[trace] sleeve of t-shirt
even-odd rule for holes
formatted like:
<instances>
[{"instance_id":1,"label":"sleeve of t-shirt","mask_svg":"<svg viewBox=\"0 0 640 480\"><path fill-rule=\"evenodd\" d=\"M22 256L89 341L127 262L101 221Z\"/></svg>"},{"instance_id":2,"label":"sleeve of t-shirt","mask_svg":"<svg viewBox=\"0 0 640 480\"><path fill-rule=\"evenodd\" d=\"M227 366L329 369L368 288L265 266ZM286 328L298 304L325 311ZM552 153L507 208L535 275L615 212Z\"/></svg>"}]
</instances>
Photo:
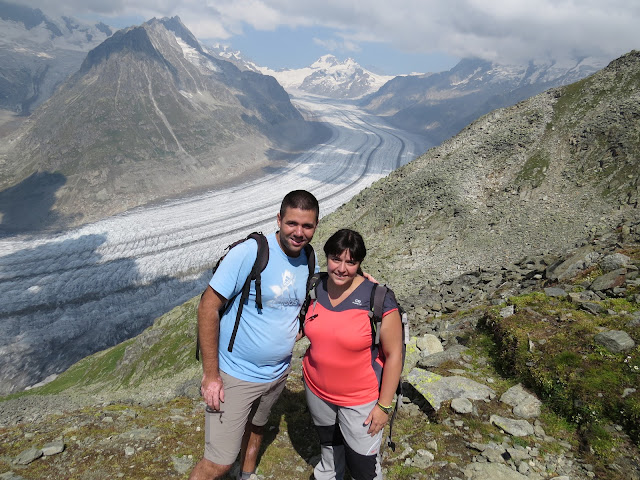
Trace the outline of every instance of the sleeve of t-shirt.
<instances>
[{"instance_id":1,"label":"sleeve of t-shirt","mask_svg":"<svg viewBox=\"0 0 640 480\"><path fill-rule=\"evenodd\" d=\"M384 312L383 317L395 310L398 310L398 305L395 296L394 292L390 289L388 289L387 293L384 300L383 309Z\"/></svg>"},{"instance_id":2,"label":"sleeve of t-shirt","mask_svg":"<svg viewBox=\"0 0 640 480\"><path fill-rule=\"evenodd\" d=\"M258 246L256 240L250 239L238 245L237 245L230 250L223 259L208 284L219 294L227 300L233 297L241 291L244 284L251 271L257 257Z\"/></svg>"}]
</instances>

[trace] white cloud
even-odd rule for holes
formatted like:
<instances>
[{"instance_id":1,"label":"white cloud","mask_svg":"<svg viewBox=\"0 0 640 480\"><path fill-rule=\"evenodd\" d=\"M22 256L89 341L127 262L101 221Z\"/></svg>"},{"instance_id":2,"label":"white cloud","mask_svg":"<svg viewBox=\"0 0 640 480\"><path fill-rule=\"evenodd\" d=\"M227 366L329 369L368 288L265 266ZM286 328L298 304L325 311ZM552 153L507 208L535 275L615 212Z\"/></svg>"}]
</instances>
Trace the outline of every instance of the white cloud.
<instances>
[{"instance_id":1,"label":"white cloud","mask_svg":"<svg viewBox=\"0 0 640 480\"><path fill-rule=\"evenodd\" d=\"M313 39L313 43L322 47L331 52L357 52L361 51L360 45L356 42L345 39L339 39L335 38L331 39L323 39L315 37Z\"/></svg>"},{"instance_id":2,"label":"white cloud","mask_svg":"<svg viewBox=\"0 0 640 480\"><path fill-rule=\"evenodd\" d=\"M358 51L358 43L375 41L387 43L402 51L421 53L445 52L457 57L477 56L491 59L516 60L583 55L613 57L640 46L640 2L620 0L496 0L489 2L484 0L371 0L364 2L360 0L215 0L116 0L110 3L99 0L65 0L55 3L50 0L25 0L28 4L50 11L53 7L67 14L94 12L113 15L168 16L178 15L197 37L227 39L242 32L244 26L249 25L258 30L273 30L282 26L292 27L318 26L336 30L336 38L320 40L329 46L333 45Z\"/></svg>"}]
</instances>

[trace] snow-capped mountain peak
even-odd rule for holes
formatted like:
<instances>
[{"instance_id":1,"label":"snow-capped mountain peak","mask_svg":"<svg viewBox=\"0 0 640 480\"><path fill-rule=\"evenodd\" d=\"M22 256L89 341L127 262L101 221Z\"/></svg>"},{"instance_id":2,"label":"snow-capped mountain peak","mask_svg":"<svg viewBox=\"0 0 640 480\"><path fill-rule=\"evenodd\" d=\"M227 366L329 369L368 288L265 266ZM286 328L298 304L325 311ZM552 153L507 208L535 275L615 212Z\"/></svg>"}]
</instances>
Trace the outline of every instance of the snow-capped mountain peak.
<instances>
[{"instance_id":1,"label":"snow-capped mountain peak","mask_svg":"<svg viewBox=\"0 0 640 480\"><path fill-rule=\"evenodd\" d=\"M311 94L333 98L350 99L360 98L376 91L383 85L394 77L375 74L362 67L351 58L341 61L333 55L328 54L321 57L308 67L275 71L266 67L257 67L261 73L275 77L278 81L290 94Z\"/></svg>"},{"instance_id":2,"label":"snow-capped mountain peak","mask_svg":"<svg viewBox=\"0 0 640 480\"><path fill-rule=\"evenodd\" d=\"M340 64L339 60L334 56L330 54L322 56L310 66L314 69L329 68L334 67Z\"/></svg>"}]
</instances>

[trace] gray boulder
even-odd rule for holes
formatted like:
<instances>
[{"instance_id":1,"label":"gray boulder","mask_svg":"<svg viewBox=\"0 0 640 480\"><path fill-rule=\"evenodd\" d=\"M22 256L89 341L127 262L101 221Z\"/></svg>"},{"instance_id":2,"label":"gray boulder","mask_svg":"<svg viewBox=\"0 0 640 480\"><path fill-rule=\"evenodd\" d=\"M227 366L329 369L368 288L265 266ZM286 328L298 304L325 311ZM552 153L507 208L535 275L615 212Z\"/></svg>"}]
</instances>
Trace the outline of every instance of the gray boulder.
<instances>
[{"instance_id":1,"label":"gray boulder","mask_svg":"<svg viewBox=\"0 0 640 480\"><path fill-rule=\"evenodd\" d=\"M465 468L464 473L467 480L528 480L539 479L540 477L536 475L532 476L526 476L517 472L505 464L495 463L472 463Z\"/></svg>"},{"instance_id":2,"label":"gray boulder","mask_svg":"<svg viewBox=\"0 0 640 480\"><path fill-rule=\"evenodd\" d=\"M606 308L603 306L597 303L591 302L585 302L581 304L580 303L580 308L594 315L598 315L602 314L606 312Z\"/></svg>"},{"instance_id":3,"label":"gray boulder","mask_svg":"<svg viewBox=\"0 0 640 480\"><path fill-rule=\"evenodd\" d=\"M12 462L16 465L27 465L31 463L41 457L42 457L43 453L41 449L37 448L29 448L18 455Z\"/></svg>"},{"instance_id":4,"label":"gray boulder","mask_svg":"<svg viewBox=\"0 0 640 480\"><path fill-rule=\"evenodd\" d=\"M589 245L578 250L570 257L558 265L553 265L548 268L546 272L546 277L551 280L554 281L570 279L582 270L594 265L600 255L596 252Z\"/></svg>"},{"instance_id":5,"label":"gray boulder","mask_svg":"<svg viewBox=\"0 0 640 480\"><path fill-rule=\"evenodd\" d=\"M609 272L627 267L631 261L630 257L620 253L616 253L607 255L598 263L604 272Z\"/></svg>"},{"instance_id":6,"label":"gray boulder","mask_svg":"<svg viewBox=\"0 0 640 480\"><path fill-rule=\"evenodd\" d=\"M601 332L595 336L595 341L606 348L613 353L617 353L632 349L635 347L635 343L631 337L624 331L612 330L611 331Z\"/></svg>"},{"instance_id":7,"label":"gray boulder","mask_svg":"<svg viewBox=\"0 0 640 480\"><path fill-rule=\"evenodd\" d=\"M626 278L626 269L618 269L605 274L598 277L593 281L590 287L592 291L603 291L612 289L624 285Z\"/></svg>"},{"instance_id":8,"label":"gray boulder","mask_svg":"<svg viewBox=\"0 0 640 480\"><path fill-rule=\"evenodd\" d=\"M10 471L0 474L0 480L26 480L21 476L17 474L12 471Z\"/></svg>"},{"instance_id":9,"label":"gray boulder","mask_svg":"<svg viewBox=\"0 0 640 480\"><path fill-rule=\"evenodd\" d=\"M544 288L544 293L549 297L553 297L564 298L568 295L564 289L557 287L546 287L548 288Z\"/></svg>"},{"instance_id":10,"label":"gray boulder","mask_svg":"<svg viewBox=\"0 0 640 480\"><path fill-rule=\"evenodd\" d=\"M421 352L422 356L430 355L444 351L444 350L440 341L435 335L431 334L426 334L423 336L417 338L416 343L417 347Z\"/></svg>"},{"instance_id":11,"label":"gray boulder","mask_svg":"<svg viewBox=\"0 0 640 480\"><path fill-rule=\"evenodd\" d=\"M463 414L467 414L473 412L473 405L471 401L466 398L456 398L451 401L451 407L456 413Z\"/></svg>"},{"instance_id":12,"label":"gray boulder","mask_svg":"<svg viewBox=\"0 0 640 480\"><path fill-rule=\"evenodd\" d=\"M514 415L521 418L535 418L541 415L541 401L535 396L525 390L521 384L515 386L510 388L501 396L500 401L512 407Z\"/></svg>"},{"instance_id":13,"label":"gray boulder","mask_svg":"<svg viewBox=\"0 0 640 480\"><path fill-rule=\"evenodd\" d=\"M453 360L454 361L459 359L462 355L462 354L468 350L468 348L461 345L454 345L445 351L432 354L424 357L419 360L417 364L419 367L426 368L436 367L447 361Z\"/></svg>"},{"instance_id":14,"label":"gray boulder","mask_svg":"<svg viewBox=\"0 0 640 480\"><path fill-rule=\"evenodd\" d=\"M496 426L512 436L519 437L534 435L534 428L528 421L511 419L495 415L490 416L490 423Z\"/></svg>"},{"instance_id":15,"label":"gray boulder","mask_svg":"<svg viewBox=\"0 0 640 480\"><path fill-rule=\"evenodd\" d=\"M42 448L42 452L44 456L50 456L62 453L65 448L65 444L62 438L59 438L47 444Z\"/></svg>"},{"instance_id":16,"label":"gray boulder","mask_svg":"<svg viewBox=\"0 0 640 480\"><path fill-rule=\"evenodd\" d=\"M471 400L481 400L488 401L495 397L495 393L491 388L464 377L456 376L444 377L422 369L416 368L411 371L407 377L407 381L424 397L434 410L438 410L443 402L452 400L456 398L465 398Z\"/></svg>"},{"instance_id":17,"label":"gray boulder","mask_svg":"<svg viewBox=\"0 0 640 480\"><path fill-rule=\"evenodd\" d=\"M500 316L503 318L507 318L515 314L515 306L513 305L508 305L500 310Z\"/></svg>"}]
</instances>

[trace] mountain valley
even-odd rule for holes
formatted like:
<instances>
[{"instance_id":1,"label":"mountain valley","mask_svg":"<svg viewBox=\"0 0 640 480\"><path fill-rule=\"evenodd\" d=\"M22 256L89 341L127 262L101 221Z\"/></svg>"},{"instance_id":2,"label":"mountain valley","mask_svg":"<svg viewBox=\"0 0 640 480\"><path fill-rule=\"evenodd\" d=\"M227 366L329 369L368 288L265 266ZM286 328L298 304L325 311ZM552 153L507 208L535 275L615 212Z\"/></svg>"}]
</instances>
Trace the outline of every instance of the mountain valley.
<instances>
[{"instance_id":1,"label":"mountain valley","mask_svg":"<svg viewBox=\"0 0 640 480\"><path fill-rule=\"evenodd\" d=\"M291 103L287 94L273 78L238 69L230 63L208 55L178 18L165 18L120 31L89 52L78 71L12 135L0 145L0 188L4 188L2 209L5 215L2 228L6 232L32 231L44 228L60 228L89 222L158 200L186 195L226 183L233 178L255 174L272 162L286 160L325 139L329 130L321 124L306 121ZM29 211L19 208L35 196L39 199Z\"/></svg>"}]
</instances>

